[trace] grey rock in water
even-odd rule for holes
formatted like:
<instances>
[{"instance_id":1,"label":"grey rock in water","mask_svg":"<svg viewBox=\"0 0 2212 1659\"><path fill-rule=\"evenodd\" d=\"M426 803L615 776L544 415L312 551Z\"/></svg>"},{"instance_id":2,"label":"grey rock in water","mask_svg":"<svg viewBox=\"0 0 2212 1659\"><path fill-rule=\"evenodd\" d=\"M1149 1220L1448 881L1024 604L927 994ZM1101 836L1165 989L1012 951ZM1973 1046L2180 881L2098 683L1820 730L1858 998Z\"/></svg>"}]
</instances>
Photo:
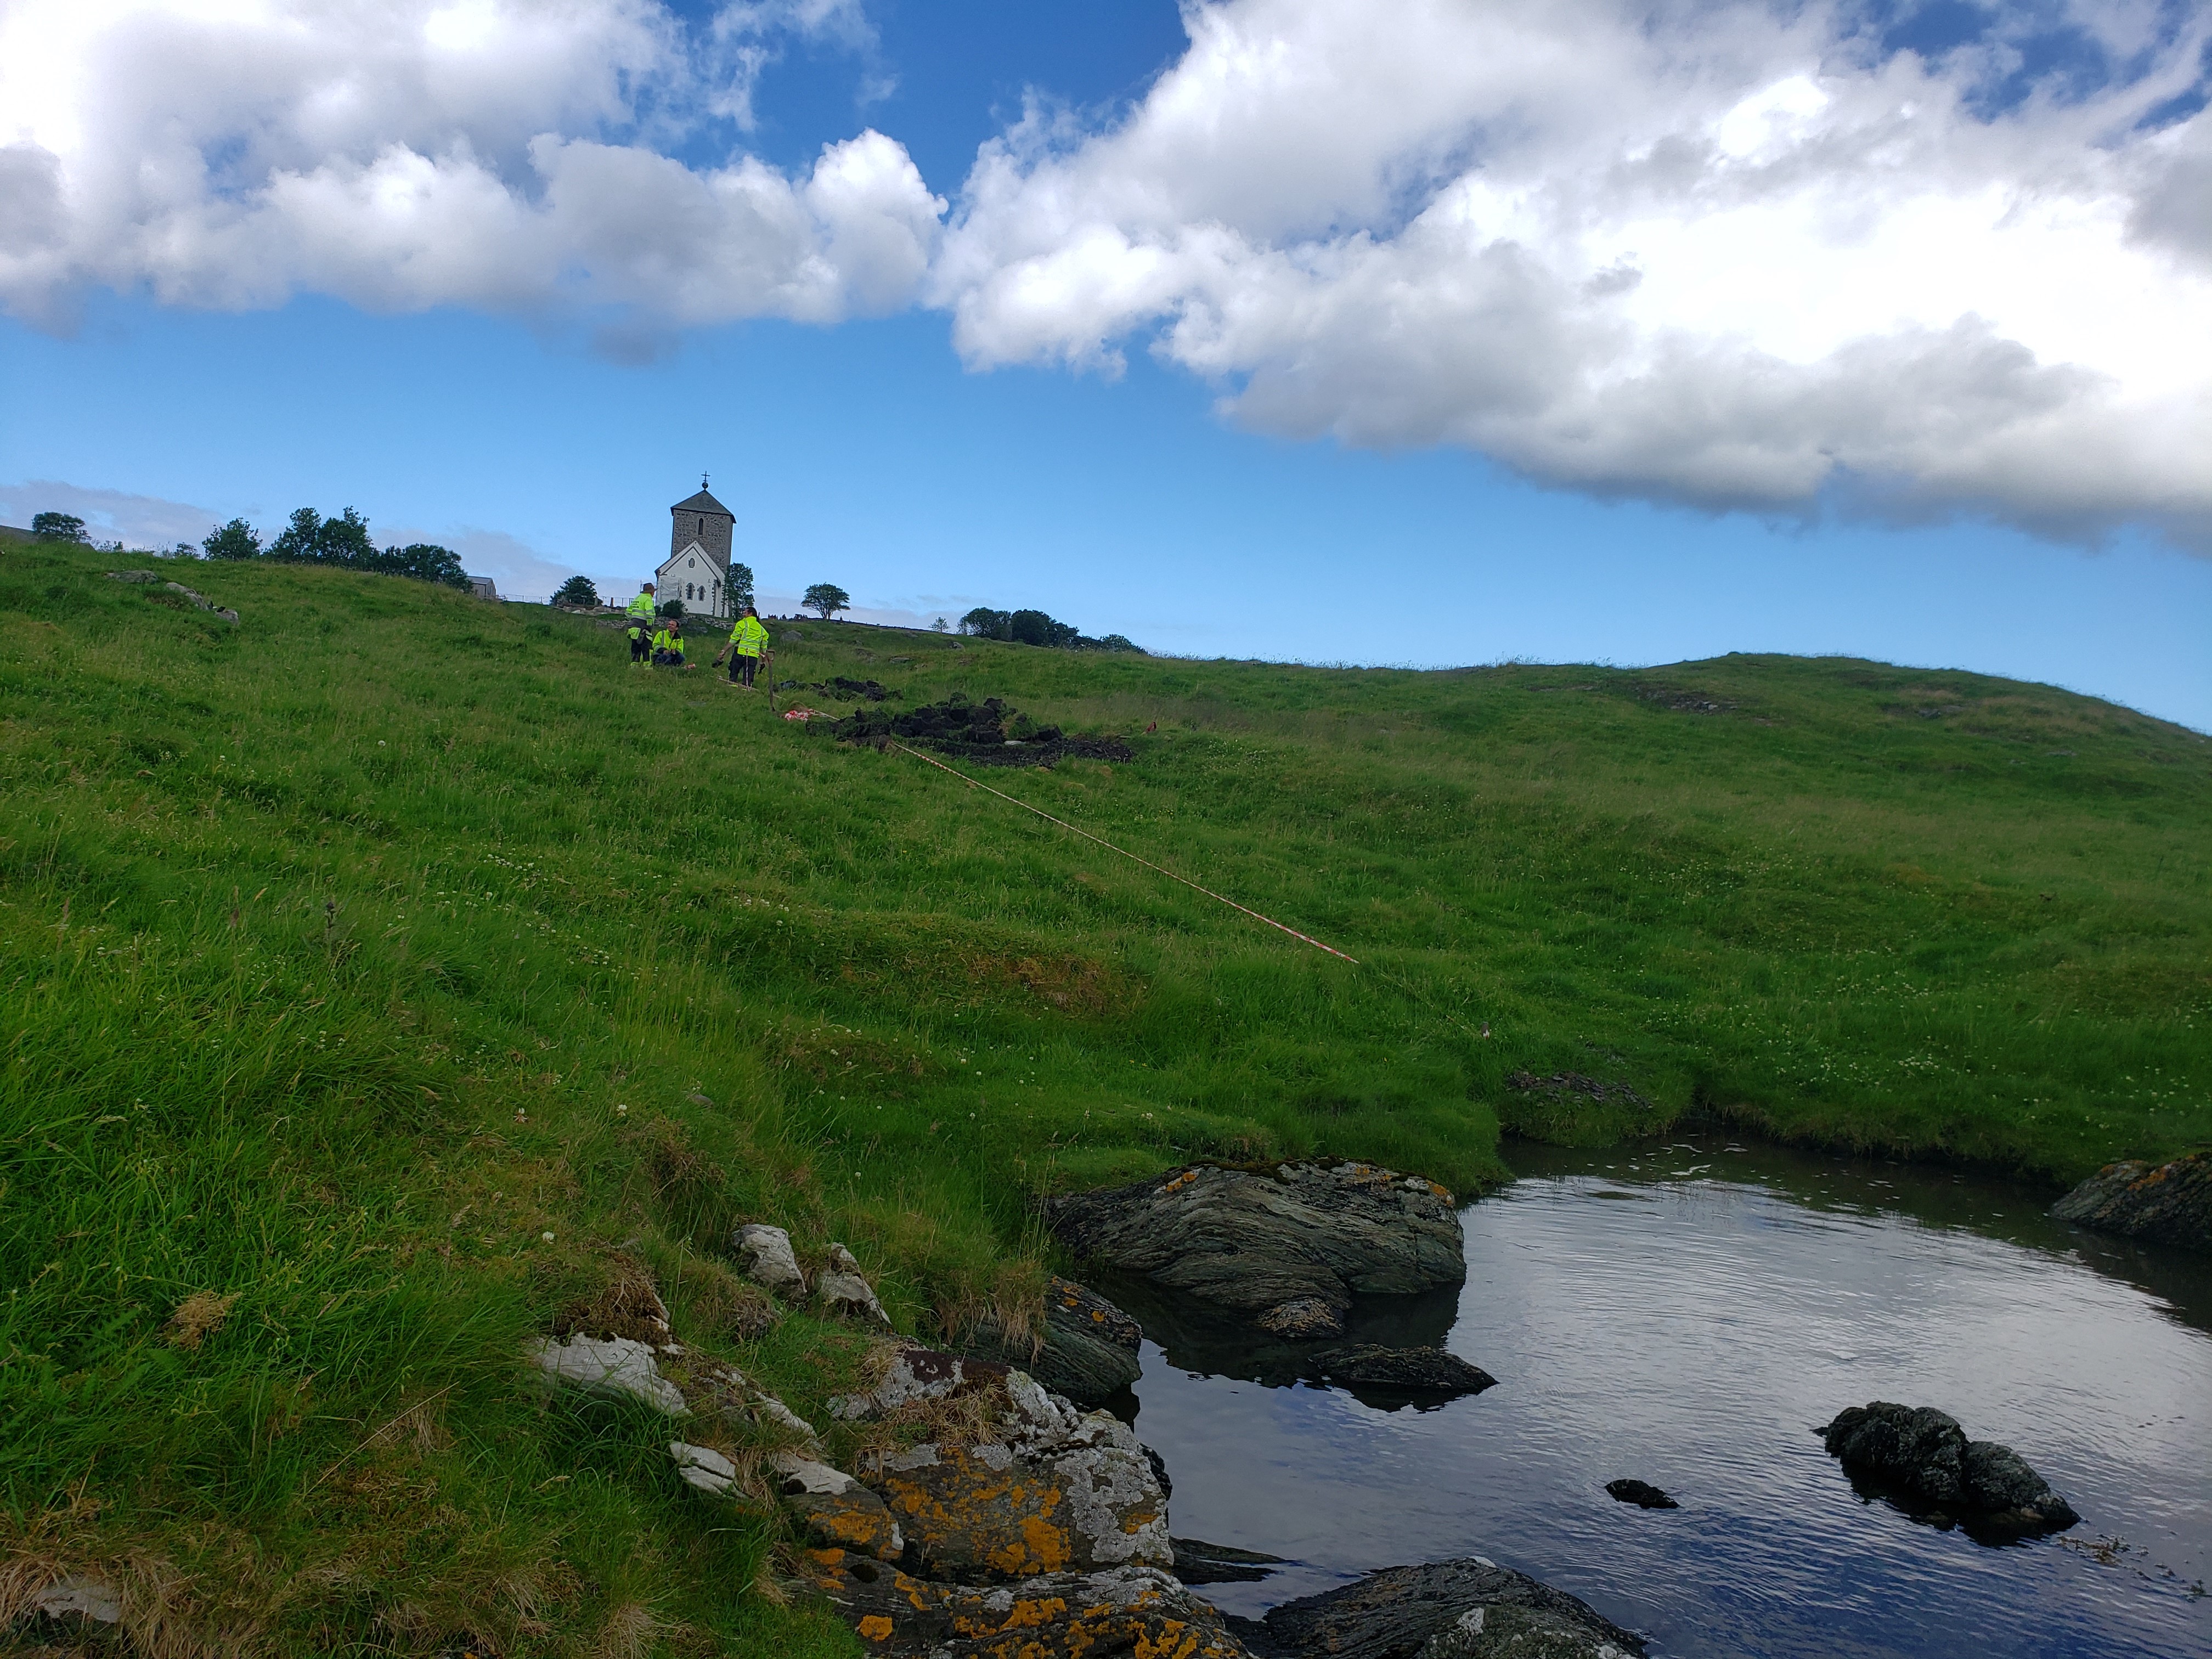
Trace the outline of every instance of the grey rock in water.
<instances>
[{"instance_id":1,"label":"grey rock in water","mask_svg":"<svg viewBox=\"0 0 2212 1659\"><path fill-rule=\"evenodd\" d=\"M690 1411L680 1389L659 1372L653 1347L628 1338L596 1339L575 1335L563 1341L540 1339L529 1347L528 1356L551 1380L601 1397L634 1400L673 1417L689 1416Z\"/></svg>"},{"instance_id":2,"label":"grey rock in water","mask_svg":"<svg viewBox=\"0 0 2212 1659\"><path fill-rule=\"evenodd\" d=\"M2105 1231L2202 1250L2212 1249L2212 1152L2197 1152L2156 1166L2137 1160L2112 1164L2081 1182L2051 1207L2052 1217Z\"/></svg>"},{"instance_id":3,"label":"grey rock in water","mask_svg":"<svg viewBox=\"0 0 2212 1659\"><path fill-rule=\"evenodd\" d=\"M1969 1532L2014 1537L2065 1530L2081 1517L2016 1452L1996 1443L1969 1441L1955 1419L1933 1408L1878 1401L1844 1410L1820 1432L1826 1449L1854 1478L1896 1499L1911 1513L1942 1522L1961 1523Z\"/></svg>"},{"instance_id":4,"label":"grey rock in water","mask_svg":"<svg viewBox=\"0 0 2212 1659\"><path fill-rule=\"evenodd\" d=\"M1237 1582L1259 1582L1271 1576L1276 1568L1285 1564L1283 1558L1194 1540L1178 1538L1170 1540L1175 1560L1171 1571L1185 1585Z\"/></svg>"},{"instance_id":5,"label":"grey rock in water","mask_svg":"<svg viewBox=\"0 0 2212 1659\"><path fill-rule=\"evenodd\" d=\"M1073 1281L1054 1275L1048 1286L1043 1328L1027 1338L1009 1337L995 1317L985 1316L969 1331L960 1346L967 1355L1022 1368L1048 1388L1087 1407L1096 1407L1133 1385L1140 1374L1139 1351L1142 1332L1137 1322L1109 1300Z\"/></svg>"},{"instance_id":6,"label":"grey rock in water","mask_svg":"<svg viewBox=\"0 0 2212 1659\"><path fill-rule=\"evenodd\" d=\"M751 1281L773 1293L797 1298L805 1295L806 1285L788 1234L783 1228L761 1224L746 1224L737 1228L732 1239L732 1253L739 1270Z\"/></svg>"},{"instance_id":7,"label":"grey rock in water","mask_svg":"<svg viewBox=\"0 0 2212 1659\"><path fill-rule=\"evenodd\" d=\"M1364 1386L1378 1392L1449 1398L1479 1392L1496 1385L1497 1378L1463 1358L1437 1347L1394 1348L1374 1345L1357 1344L1327 1350L1310 1358L1306 1367L1309 1375L1322 1381L1351 1386Z\"/></svg>"},{"instance_id":8,"label":"grey rock in water","mask_svg":"<svg viewBox=\"0 0 2212 1659\"><path fill-rule=\"evenodd\" d=\"M1128 1186L1055 1197L1046 1202L1046 1220L1057 1238L1073 1253L1253 1316L1310 1298L1340 1317L1356 1295L1408 1295L1462 1281L1465 1274L1462 1233L1450 1192L1431 1181L1367 1164L1299 1162L1261 1170L1199 1164Z\"/></svg>"},{"instance_id":9,"label":"grey rock in water","mask_svg":"<svg viewBox=\"0 0 2212 1659\"><path fill-rule=\"evenodd\" d=\"M1478 1557L1381 1571L1337 1589L1283 1604L1257 1621L1231 1620L1230 1627L1267 1659L1637 1659L1645 1652L1642 1638L1607 1620L1582 1601L1522 1574Z\"/></svg>"},{"instance_id":10,"label":"grey rock in water","mask_svg":"<svg viewBox=\"0 0 2212 1659\"><path fill-rule=\"evenodd\" d=\"M1648 1510L1680 1508L1677 1501L1662 1490L1641 1480L1633 1479L1618 1479L1606 1483L1604 1489L1615 1501Z\"/></svg>"},{"instance_id":11,"label":"grey rock in water","mask_svg":"<svg viewBox=\"0 0 2212 1659\"><path fill-rule=\"evenodd\" d=\"M829 1315L857 1318L886 1328L891 1323L868 1281L861 1273L857 1261L842 1244L833 1243L829 1248L826 1263L816 1279L813 1294L816 1308Z\"/></svg>"}]
</instances>

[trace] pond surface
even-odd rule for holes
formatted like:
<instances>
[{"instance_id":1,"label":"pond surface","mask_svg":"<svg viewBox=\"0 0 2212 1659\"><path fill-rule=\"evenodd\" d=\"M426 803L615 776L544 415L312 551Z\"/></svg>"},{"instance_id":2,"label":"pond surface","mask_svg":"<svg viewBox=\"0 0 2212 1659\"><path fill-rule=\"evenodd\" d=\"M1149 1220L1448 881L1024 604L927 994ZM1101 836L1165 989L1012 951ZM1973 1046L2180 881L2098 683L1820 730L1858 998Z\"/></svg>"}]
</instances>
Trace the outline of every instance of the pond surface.
<instances>
[{"instance_id":1,"label":"pond surface","mask_svg":"<svg viewBox=\"0 0 2212 1659\"><path fill-rule=\"evenodd\" d=\"M1462 1291L1363 1309L1354 1340L1441 1343L1498 1376L1498 1387L1427 1411L1292 1382L1301 1352L1224 1336L1218 1320L1121 1283L1106 1287L1146 1324L1137 1426L1171 1474L1175 1534L1289 1559L1265 1582L1206 1585L1201 1595L1245 1615L1384 1565L1481 1553L1572 1592L1671 1656L2212 1656L2212 1263L2074 1230L2043 1216L2048 1194L1981 1178L1699 1138L1591 1154L1509 1146L1521 1181L1464 1210L1469 1277ZM1861 1498L1811 1431L1842 1407L1880 1398L1935 1406L2024 1455L2085 1517L2062 1538L1991 1547ZM1646 1511L1612 1501L1601 1488L1620 1476L1650 1481L1679 1498L1679 1510Z\"/></svg>"}]
</instances>

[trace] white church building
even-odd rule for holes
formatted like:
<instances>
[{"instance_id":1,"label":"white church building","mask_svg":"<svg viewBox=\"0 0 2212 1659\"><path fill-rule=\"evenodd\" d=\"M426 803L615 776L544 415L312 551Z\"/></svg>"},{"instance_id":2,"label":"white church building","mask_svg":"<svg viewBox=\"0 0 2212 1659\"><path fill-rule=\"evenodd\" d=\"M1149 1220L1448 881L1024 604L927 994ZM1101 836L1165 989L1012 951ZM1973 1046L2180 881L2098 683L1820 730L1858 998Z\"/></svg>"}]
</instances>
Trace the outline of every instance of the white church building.
<instances>
[{"instance_id":1,"label":"white church building","mask_svg":"<svg viewBox=\"0 0 2212 1659\"><path fill-rule=\"evenodd\" d=\"M728 590L735 517L707 490L704 476L700 491L672 507L671 553L654 573L655 599L662 603L673 599L683 602L685 615L726 620L731 615L731 596Z\"/></svg>"}]
</instances>

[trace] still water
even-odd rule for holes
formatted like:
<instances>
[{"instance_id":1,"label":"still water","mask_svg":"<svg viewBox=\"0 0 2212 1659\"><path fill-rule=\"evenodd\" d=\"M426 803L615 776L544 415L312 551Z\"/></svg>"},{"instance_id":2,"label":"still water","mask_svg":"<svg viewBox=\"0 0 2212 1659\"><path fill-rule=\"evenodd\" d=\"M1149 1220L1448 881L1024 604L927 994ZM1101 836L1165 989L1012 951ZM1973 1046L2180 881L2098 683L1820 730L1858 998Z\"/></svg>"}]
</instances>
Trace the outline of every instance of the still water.
<instances>
[{"instance_id":1,"label":"still water","mask_svg":"<svg viewBox=\"0 0 2212 1659\"><path fill-rule=\"evenodd\" d=\"M2047 1195L1984 1179L1702 1138L1597 1154L1509 1148L1522 1180L1464 1210L1468 1275L1464 1290L1365 1309L1355 1340L1441 1343L1499 1378L1487 1392L1426 1410L1295 1382L1301 1351L1225 1338L1216 1319L1124 1284L1104 1285L1146 1324L1137 1426L1171 1474L1176 1534L1289 1559L1263 1583L1208 1585L1203 1595L1245 1615L1388 1565L1480 1553L1575 1593L1669 1656L2212 1656L2212 1263L2097 1237L2046 1219ZM1936 1406L2025 1455L2085 1517L2063 1537L1993 1548L1860 1498L1810 1431L1840 1408L1879 1398ZM1613 1502L1601 1488L1620 1476L1663 1486L1682 1507L1650 1512Z\"/></svg>"}]
</instances>

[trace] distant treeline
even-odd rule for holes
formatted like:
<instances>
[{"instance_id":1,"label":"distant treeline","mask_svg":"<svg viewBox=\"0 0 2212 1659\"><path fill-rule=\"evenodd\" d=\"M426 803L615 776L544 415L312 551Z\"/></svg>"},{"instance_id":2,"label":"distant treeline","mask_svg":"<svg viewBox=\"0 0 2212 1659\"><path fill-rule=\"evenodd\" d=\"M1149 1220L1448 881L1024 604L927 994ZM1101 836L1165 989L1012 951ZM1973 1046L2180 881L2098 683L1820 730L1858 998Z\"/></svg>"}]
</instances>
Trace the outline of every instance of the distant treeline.
<instances>
[{"instance_id":1,"label":"distant treeline","mask_svg":"<svg viewBox=\"0 0 2212 1659\"><path fill-rule=\"evenodd\" d=\"M264 549L258 531L240 518L214 529L201 544L204 556L212 560L263 559L287 562L325 564L349 569L402 576L466 590L471 586L457 555L443 546L423 544L377 548L371 539L368 521L349 506L338 517L325 518L310 507L295 510L284 529Z\"/></svg>"},{"instance_id":2,"label":"distant treeline","mask_svg":"<svg viewBox=\"0 0 2212 1659\"><path fill-rule=\"evenodd\" d=\"M1135 652L1142 654L1142 648L1117 633L1097 639L1081 634L1076 628L1036 610L1000 611L979 606L963 616L958 630L967 635L1062 649Z\"/></svg>"}]
</instances>

